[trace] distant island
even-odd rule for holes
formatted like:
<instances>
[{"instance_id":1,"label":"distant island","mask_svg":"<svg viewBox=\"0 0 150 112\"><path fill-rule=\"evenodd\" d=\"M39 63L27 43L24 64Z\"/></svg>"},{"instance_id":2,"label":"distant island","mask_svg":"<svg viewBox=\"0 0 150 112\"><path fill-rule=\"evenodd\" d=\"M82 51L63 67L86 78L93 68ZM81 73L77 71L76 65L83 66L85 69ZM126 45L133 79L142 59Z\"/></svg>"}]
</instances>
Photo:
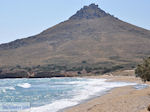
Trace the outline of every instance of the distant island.
<instances>
[{"instance_id":1,"label":"distant island","mask_svg":"<svg viewBox=\"0 0 150 112\"><path fill-rule=\"evenodd\" d=\"M85 6L67 20L52 27L44 31L37 35L13 41L13 42L2 44L0 46L0 78L40 78L61 77L72 76L95 75L104 74L110 72L118 70L134 69L138 63L142 61L143 58L150 54L150 31L133 25L125 22L115 17L99 8L98 5L92 4L88 6Z\"/></svg>"}]
</instances>

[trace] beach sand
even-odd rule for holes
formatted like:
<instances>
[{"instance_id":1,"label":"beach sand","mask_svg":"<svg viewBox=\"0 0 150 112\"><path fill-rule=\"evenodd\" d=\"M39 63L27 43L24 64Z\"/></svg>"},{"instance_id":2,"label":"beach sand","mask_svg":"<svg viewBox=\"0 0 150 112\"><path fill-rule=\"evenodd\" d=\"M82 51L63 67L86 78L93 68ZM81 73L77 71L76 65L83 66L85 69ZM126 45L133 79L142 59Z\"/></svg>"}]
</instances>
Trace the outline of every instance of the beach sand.
<instances>
[{"instance_id":1,"label":"beach sand","mask_svg":"<svg viewBox=\"0 0 150 112\"><path fill-rule=\"evenodd\" d=\"M148 105L150 105L150 88L146 88L141 90L138 90L134 88L131 86L128 86L124 87L116 88L112 90L106 94L102 96L98 97L86 102L76 106L67 109L63 112L148 112L147 109ZM121 76L106 75L102 76L92 76L89 78L105 78L109 80L107 81L121 81L130 82L143 83L140 79L133 76ZM150 83L146 83L149 84L150 84Z\"/></svg>"}]
</instances>

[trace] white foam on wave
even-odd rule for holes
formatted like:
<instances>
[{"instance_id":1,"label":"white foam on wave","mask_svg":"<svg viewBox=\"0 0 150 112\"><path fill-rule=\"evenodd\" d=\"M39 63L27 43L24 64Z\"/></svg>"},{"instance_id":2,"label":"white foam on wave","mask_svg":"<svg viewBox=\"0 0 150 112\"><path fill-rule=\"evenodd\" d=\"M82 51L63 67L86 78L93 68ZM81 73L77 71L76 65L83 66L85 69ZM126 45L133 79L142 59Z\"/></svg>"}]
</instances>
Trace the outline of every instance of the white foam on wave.
<instances>
[{"instance_id":1,"label":"white foam on wave","mask_svg":"<svg viewBox=\"0 0 150 112\"><path fill-rule=\"evenodd\" d=\"M37 107L22 111L20 112L56 112L60 110L61 109L69 107L75 105L79 104L76 102L69 101L68 99L61 99L63 100L58 100L53 102L53 103L43 106Z\"/></svg>"},{"instance_id":2,"label":"white foam on wave","mask_svg":"<svg viewBox=\"0 0 150 112\"><path fill-rule=\"evenodd\" d=\"M0 92L3 92L4 93L8 90L15 90L15 88L10 86L11 87L0 87Z\"/></svg>"},{"instance_id":3,"label":"white foam on wave","mask_svg":"<svg viewBox=\"0 0 150 112\"><path fill-rule=\"evenodd\" d=\"M72 92L74 97L70 99L65 99L57 100L50 104L44 106L36 107L34 109L34 107L30 109L30 112L56 112L62 109L72 106L74 106L80 103L80 102L85 100L91 98L91 97L101 93L103 93L116 87L119 87L131 85L135 85L137 83L133 83L117 82L106 82L106 79L86 79L88 80L78 81L66 82L67 83L66 84L70 84L71 87L72 84L76 85L76 87ZM65 82L64 83L62 84L65 84Z\"/></svg>"},{"instance_id":4,"label":"white foam on wave","mask_svg":"<svg viewBox=\"0 0 150 112\"><path fill-rule=\"evenodd\" d=\"M23 88L30 88L31 86L31 84L27 83L24 83L16 85Z\"/></svg>"},{"instance_id":5,"label":"white foam on wave","mask_svg":"<svg viewBox=\"0 0 150 112\"><path fill-rule=\"evenodd\" d=\"M73 96L75 97L72 99L78 102L81 102L83 100L88 99L93 96L98 95L101 93L103 93L109 90L117 87L121 87L130 85L134 85L137 83L133 83L117 82L106 82L106 79L90 79L89 82L85 81L86 82L82 82L81 86L81 90L78 90L73 93L77 94Z\"/></svg>"},{"instance_id":6,"label":"white foam on wave","mask_svg":"<svg viewBox=\"0 0 150 112\"><path fill-rule=\"evenodd\" d=\"M13 87L6 87L6 89L11 90L15 90L15 88Z\"/></svg>"}]
</instances>

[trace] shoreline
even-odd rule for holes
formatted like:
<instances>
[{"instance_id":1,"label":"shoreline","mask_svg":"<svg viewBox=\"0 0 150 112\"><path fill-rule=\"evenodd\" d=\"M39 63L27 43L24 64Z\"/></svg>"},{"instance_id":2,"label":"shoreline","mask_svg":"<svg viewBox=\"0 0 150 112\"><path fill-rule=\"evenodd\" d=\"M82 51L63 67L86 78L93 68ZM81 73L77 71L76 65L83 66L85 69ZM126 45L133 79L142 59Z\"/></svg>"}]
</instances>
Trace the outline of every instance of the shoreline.
<instances>
[{"instance_id":1,"label":"shoreline","mask_svg":"<svg viewBox=\"0 0 150 112\"><path fill-rule=\"evenodd\" d=\"M102 93L100 92L99 94L95 95L94 96L89 98L82 101L78 104L73 106L67 107L56 112L67 112L65 111L74 107L78 106L82 104L84 104L92 100L103 96L107 94L111 91L116 88L120 88L118 87L116 87L110 90L108 90Z\"/></svg>"},{"instance_id":2,"label":"shoreline","mask_svg":"<svg viewBox=\"0 0 150 112\"><path fill-rule=\"evenodd\" d=\"M147 109L147 107L150 103L150 87L142 89L139 90L134 88L134 86L123 86L125 87L120 87L114 88L107 92L102 95L98 95L98 96L85 101L75 106L69 107L64 109L58 112L148 112ZM104 78L108 80L110 82L115 82L113 81L126 82L133 83L144 84L140 79L133 76L116 76L105 75L101 76L88 76L84 78ZM146 83L146 84L150 85L150 82Z\"/></svg>"}]
</instances>

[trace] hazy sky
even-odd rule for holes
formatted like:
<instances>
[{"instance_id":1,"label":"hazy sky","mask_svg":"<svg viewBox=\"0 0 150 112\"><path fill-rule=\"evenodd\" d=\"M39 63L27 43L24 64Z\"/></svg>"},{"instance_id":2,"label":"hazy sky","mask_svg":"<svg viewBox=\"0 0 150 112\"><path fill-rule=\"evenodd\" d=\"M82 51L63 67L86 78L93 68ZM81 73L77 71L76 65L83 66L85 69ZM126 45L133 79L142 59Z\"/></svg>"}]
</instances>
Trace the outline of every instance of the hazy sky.
<instances>
[{"instance_id":1,"label":"hazy sky","mask_svg":"<svg viewBox=\"0 0 150 112\"><path fill-rule=\"evenodd\" d=\"M85 5L90 5L88 4L94 3L98 4L100 8L113 15L119 18L120 19L133 24L150 30L150 0L0 0L0 43L3 43L11 41L16 39L23 38L37 34L46 29L67 19L74 14L74 13Z\"/></svg>"}]
</instances>

